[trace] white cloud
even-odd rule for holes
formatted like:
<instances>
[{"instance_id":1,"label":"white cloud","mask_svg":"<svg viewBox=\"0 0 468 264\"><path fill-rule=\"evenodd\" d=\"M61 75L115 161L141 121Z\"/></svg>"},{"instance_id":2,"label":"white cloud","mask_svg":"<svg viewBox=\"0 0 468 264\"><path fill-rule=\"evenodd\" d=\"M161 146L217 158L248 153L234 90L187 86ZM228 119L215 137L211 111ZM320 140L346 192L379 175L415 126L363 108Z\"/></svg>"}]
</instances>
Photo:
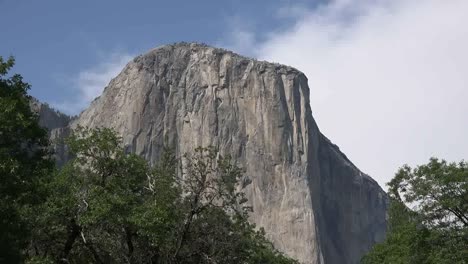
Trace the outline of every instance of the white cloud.
<instances>
[{"instance_id":1,"label":"white cloud","mask_svg":"<svg viewBox=\"0 0 468 264\"><path fill-rule=\"evenodd\" d=\"M230 50L239 50L243 51L243 54L249 56L247 55L252 55L252 53L256 44L255 38L255 34L249 31L240 29L235 29L234 31L230 32L229 41L230 45L223 45L222 43L218 44L221 45Z\"/></svg>"},{"instance_id":2,"label":"white cloud","mask_svg":"<svg viewBox=\"0 0 468 264\"><path fill-rule=\"evenodd\" d=\"M70 100L65 102L52 104L54 107L68 114L76 114L85 109L89 104L93 100L97 97L100 96L103 90L108 84L112 78L116 77L124 67L124 66L134 57L126 53L114 53L107 56L105 60L91 67L81 71L75 76L71 78L72 86L77 90L77 96L74 100Z\"/></svg>"},{"instance_id":3,"label":"white cloud","mask_svg":"<svg viewBox=\"0 0 468 264\"><path fill-rule=\"evenodd\" d=\"M468 0L334 0L302 13L300 8L289 8L294 15L299 15L295 24L290 28L269 32L265 41L248 44L257 46L257 57L294 66L307 74L311 91L311 104L314 116L323 133L336 143L358 167L375 178L382 186L389 181L399 166L405 163L412 165L426 163L431 155L455 161L468 158L468 29ZM233 46L238 52L244 52L242 46ZM287 9L282 9L281 14L285 17ZM252 35L250 40L261 39Z\"/></svg>"},{"instance_id":4,"label":"white cloud","mask_svg":"<svg viewBox=\"0 0 468 264\"><path fill-rule=\"evenodd\" d=\"M242 52L243 55L250 56L254 56L254 49L257 45L256 34L250 30L253 26L250 21L239 16L231 16L226 18L227 27L231 29L224 39L216 43L215 46L221 46L229 50L233 50L235 51Z\"/></svg>"}]
</instances>

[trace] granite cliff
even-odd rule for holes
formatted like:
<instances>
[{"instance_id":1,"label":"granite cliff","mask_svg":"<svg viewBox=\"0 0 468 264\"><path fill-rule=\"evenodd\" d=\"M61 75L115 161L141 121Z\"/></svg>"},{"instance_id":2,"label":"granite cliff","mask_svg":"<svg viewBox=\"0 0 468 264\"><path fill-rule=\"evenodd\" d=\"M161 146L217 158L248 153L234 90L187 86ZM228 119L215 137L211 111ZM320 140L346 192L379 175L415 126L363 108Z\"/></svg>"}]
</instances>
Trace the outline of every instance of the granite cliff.
<instances>
[{"instance_id":1,"label":"granite cliff","mask_svg":"<svg viewBox=\"0 0 468 264\"><path fill-rule=\"evenodd\" d=\"M322 134L314 120L309 102L310 93L306 76L292 67L250 59L228 51L194 43L178 43L157 48L130 61L120 74L109 83L102 95L75 119L69 119L50 109L39 111L44 125L51 129L51 138L58 139L68 134L69 129L79 125L89 127L112 127L122 136L127 149L144 157L151 163L157 161L164 144L170 144L179 153L188 152L198 146L218 146L222 154L230 154L246 171L244 182L250 182L244 189L254 210L251 220L265 229L269 237L279 249L305 263L358 263L361 256L375 243L383 239L386 231L387 196L375 181L352 164L336 145ZM57 147L58 157L61 162L67 158L64 147Z\"/></svg>"}]
</instances>

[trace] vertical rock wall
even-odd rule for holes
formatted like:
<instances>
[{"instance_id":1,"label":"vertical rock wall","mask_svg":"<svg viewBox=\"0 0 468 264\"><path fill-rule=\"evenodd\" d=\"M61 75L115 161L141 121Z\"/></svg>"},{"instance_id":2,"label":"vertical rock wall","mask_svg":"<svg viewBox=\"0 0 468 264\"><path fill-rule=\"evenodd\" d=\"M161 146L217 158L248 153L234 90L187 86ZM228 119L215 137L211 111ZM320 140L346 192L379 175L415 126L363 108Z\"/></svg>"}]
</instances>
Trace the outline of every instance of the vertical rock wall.
<instances>
[{"instance_id":1,"label":"vertical rock wall","mask_svg":"<svg viewBox=\"0 0 468 264\"><path fill-rule=\"evenodd\" d=\"M92 127L104 126L113 128L122 135L127 148L153 162L158 160L163 144L170 144L180 153L188 152L199 146L218 146L222 154L230 154L246 171L246 181L252 181L244 190L254 209L251 220L266 230L269 238L283 251L305 263L358 263L361 256L377 241L383 239L385 233L386 195L376 182L358 170L319 130L313 118L309 102L309 89L305 75L297 70L287 66L258 61L240 56L231 52L198 44L181 43L157 48L131 61L117 77L113 79L98 99L76 119L70 122L71 129L78 125ZM68 127L58 133L66 134Z\"/></svg>"}]
</instances>

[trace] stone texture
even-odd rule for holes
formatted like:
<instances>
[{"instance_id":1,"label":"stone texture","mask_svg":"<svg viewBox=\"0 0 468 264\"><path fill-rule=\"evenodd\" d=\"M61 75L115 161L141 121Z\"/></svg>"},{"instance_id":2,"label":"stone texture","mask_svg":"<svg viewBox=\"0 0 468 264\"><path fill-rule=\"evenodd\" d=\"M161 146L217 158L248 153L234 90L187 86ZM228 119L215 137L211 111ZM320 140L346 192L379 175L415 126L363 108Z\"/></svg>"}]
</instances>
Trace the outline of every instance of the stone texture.
<instances>
[{"instance_id":1,"label":"stone texture","mask_svg":"<svg viewBox=\"0 0 468 264\"><path fill-rule=\"evenodd\" d=\"M46 127L50 131L54 129L67 127L70 122L71 118L68 116L60 112L53 109L47 104L39 102L36 98L32 98L30 102L31 109L40 116L39 123L40 125Z\"/></svg>"},{"instance_id":2,"label":"stone texture","mask_svg":"<svg viewBox=\"0 0 468 264\"><path fill-rule=\"evenodd\" d=\"M57 165L62 166L69 158L67 148L63 141L69 134L70 129L69 126L72 120L72 118L60 112L53 109L47 104L39 102L36 98L32 98L31 102L30 100L31 109L39 115L39 124L44 127L48 129L49 137L53 147L54 155Z\"/></svg>"},{"instance_id":3,"label":"stone texture","mask_svg":"<svg viewBox=\"0 0 468 264\"><path fill-rule=\"evenodd\" d=\"M90 127L112 127L123 137L126 148L144 157L150 162L158 161L163 144L170 144L179 153L189 152L198 146L218 146L222 154L230 154L246 171L246 181L252 181L244 190L254 209L251 220L265 229L269 237L279 249L305 263L358 263L360 258L375 242L383 239L386 228L387 196L373 179L359 171L336 146L321 133L313 118L309 102L309 89L306 76L294 68L243 57L228 51L194 43L178 43L157 48L133 59L105 89L102 96L93 101L90 107L58 131L54 118L44 117L51 122L52 136L56 138L68 134L68 129L78 125Z\"/></svg>"}]
</instances>

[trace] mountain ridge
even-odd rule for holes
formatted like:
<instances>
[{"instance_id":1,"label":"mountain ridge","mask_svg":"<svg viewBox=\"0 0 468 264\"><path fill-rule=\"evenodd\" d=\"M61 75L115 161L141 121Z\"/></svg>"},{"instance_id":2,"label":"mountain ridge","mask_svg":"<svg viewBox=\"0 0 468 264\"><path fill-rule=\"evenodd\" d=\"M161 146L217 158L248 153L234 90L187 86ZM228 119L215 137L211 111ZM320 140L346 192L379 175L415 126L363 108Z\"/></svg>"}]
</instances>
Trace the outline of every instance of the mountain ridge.
<instances>
[{"instance_id":1,"label":"mountain ridge","mask_svg":"<svg viewBox=\"0 0 468 264\"><path fill-rule=\"evenodd\" d=\"M265 228L268 236L279 249L305 263L358 263L360 258L374 243L383 240L386 228L386 213L388 200L385 193L371 177L361 172L319 129L313 118L309 98L308 78L296 68L245 57L226 50L195 43L177 43L158 47L131 60L117 77L113 78L104 90L102 95L94 100L88 108L62 128L52 128L51 138L63 138L75 126L97 127L102 126L114 128L123 138L126 148L144 157L151 163L157 161L165 137L179 154L200 146L215 145L225 154L231 154L246 170L246 176L252 183L245 191L254 209L251 220L258 225ZM66 159L64 147L58 155L63 163Z\"/></svg>"}]
</instances>

